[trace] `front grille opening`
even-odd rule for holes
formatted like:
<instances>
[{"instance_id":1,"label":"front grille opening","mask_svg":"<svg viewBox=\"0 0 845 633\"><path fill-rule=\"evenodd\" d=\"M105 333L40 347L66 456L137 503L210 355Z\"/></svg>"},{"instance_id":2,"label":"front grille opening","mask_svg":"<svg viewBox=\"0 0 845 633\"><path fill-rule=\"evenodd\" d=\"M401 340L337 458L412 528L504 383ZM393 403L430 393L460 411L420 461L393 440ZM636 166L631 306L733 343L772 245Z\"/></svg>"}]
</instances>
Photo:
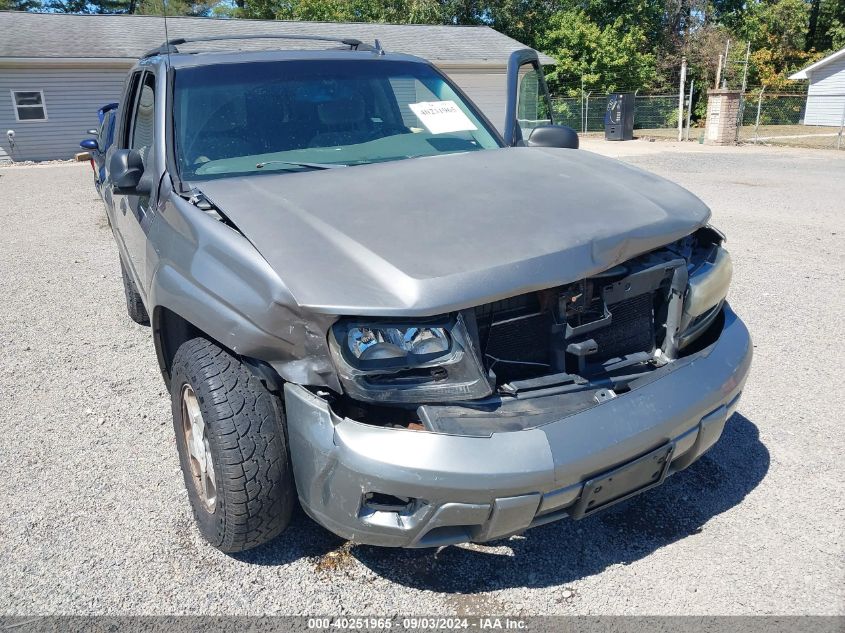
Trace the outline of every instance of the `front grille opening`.
<instances>
[{"instance_id":1,"label":"front grille opening","mask_svg":"<svg viewBox=\"0 0 845 633\"><path fill-rule=\"evenodd\" d=\"M543 375L549 372L552 366L550 343L552 316L548 310L544 310L540 300L541 293L531 293L476 307L475 312L480 344L486 369L495 376L497 383Z\"/></svg>"},{"instance_id":2,"label":"front grille opening","mask_svg":"<svg viewBox=\"0 0 845 633\"><path fill-rule=\"evenodd\" d=\"M609 325L588 333L567 340L569 344L591 339L596 342L598 351L588 357L588 364L593 365L640 352L653 352L655 345L655 334L653 304L653 297L650 292L620 302L607 308L612 317ZM578 371L578 359L571 354L566 355L566 370L571 373Z\"/></svg>"},{"instance_id":3,"label":"front grille opening","mask_svg":"<svg viewBox=\"0 0 845 633\"><path fill-rule=\"evenodd\" d=\"M552 369L550 339L552 318L550 313L536 313L492 323L486 330L486 343L483 348L486 366L500 379L506 381L521 379L548 373Z\"/></svg>"},{"instance_id":4,"label":"front grille opening","mask_svg":"<svg viewBox=\"0 0 845 633\"><path fill-rule=\"evenodd\" d=\"M673 267L664 268L660 260L647 259L619 266L602 275L552 289L523 295L481 306L475 309L479 345L489 377L497 387L511 383L562 374L576 375L590 379L610 371L613 366L638 363L649 364L665 333L665 325Z\"/></svg>"}]
</instances>

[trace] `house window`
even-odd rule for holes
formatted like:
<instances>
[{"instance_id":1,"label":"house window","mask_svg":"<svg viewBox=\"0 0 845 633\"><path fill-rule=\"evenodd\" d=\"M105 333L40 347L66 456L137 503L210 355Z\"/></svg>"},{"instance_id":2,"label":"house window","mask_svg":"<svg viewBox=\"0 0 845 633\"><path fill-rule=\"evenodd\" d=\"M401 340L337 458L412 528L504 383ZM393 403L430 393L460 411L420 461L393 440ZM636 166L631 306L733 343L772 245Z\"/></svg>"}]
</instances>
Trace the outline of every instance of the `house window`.
<instances>
[{"instance_id":1,"label":"house window","mask_svg":"<svg viewBox=\"0 0 845 633\"><path fill-rule=\"evenodd\" d=\"M12 90L12 100L17 121L42 121L47 120L47 114L43 91L20 91Z\"/></svg>"}]
</instances>

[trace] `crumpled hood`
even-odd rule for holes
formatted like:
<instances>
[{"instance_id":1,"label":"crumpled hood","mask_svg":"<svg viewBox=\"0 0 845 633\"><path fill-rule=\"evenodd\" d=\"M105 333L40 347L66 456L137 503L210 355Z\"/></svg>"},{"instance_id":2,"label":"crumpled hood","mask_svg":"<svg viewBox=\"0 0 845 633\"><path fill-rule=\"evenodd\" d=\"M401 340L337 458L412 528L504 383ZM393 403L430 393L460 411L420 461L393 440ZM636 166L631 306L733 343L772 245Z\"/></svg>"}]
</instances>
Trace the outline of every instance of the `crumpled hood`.
<instances>
[{"instance_id":1,"label":"crumpled hood","mask_svg":"<svg viewBox=\"0 0 845 633\"><path fill-rule=\"evenodd\" d=\"M586 151L537 148L511 148L406 160L322 171L285 172L194 183L254 245L282 279L300 305L315 311L351 315L422 316L447 312L581 279L687 235L708 222L710 211L698 198L675 184L647 172Z\"/></svg>"}]
</instances>

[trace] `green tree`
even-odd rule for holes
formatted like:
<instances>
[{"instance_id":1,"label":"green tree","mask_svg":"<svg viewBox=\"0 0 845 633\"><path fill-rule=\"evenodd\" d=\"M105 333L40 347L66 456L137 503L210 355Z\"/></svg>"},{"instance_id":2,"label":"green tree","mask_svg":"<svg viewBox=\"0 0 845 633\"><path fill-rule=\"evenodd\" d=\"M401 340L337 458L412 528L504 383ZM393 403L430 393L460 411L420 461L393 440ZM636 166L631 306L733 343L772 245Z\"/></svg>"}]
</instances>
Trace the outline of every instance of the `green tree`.
<instances>
[{"instance_id":1,"label":"green tree","mask_svg":"<svg viewBox=\"0 0 845 633\"><path fill-rule=\"evenodd\" d=\"M591 20L583 10L572 10L553 14L548 29L539 39L541 49L557 59L554 69L546 76L553 90L578 94L583 83L589 89L607 92L618 90L631 90L648 87L654 76L656 58L648 49L648 40L643 29L635 25L625 28L623 19L619 18L603 27Z\"/></svg>"},{"instance_id":2,"label":"green tree","mask_svg":"<svg viewBox=\"0 0 845 633\"><path fill-rule=\"evenodd\" d=\"M554 14L559 3L547 0L491 0L481 12L484 16L476 16L476 22L489 24L493 28L527 45L535 48L539 46L539 38L547 29L550 18Z\"/></svg>"},{"instance_id":3,"label":"green tree","mask_svg":"<svg viewBox=\"0 0 845 633\"><path fill-rule=\"evenodd\" d=\"M272 19L440 24L485 24L558 59L548 76L553 91L580 90L582 78L590 90L639 89L674 93L682 55L687 58L690 76L701 86L714 82L718 57L728 39L733 41L731 71L736 80L737 58L744 57L744 42L751 41L750 85L764 84L774 88L786 88L788 74L829 52L845 46L845 0L166 0L169 15L207 15ZM0 9L38 10L74 13L129 13L162 14L165 0L0 0Z\"/></svg>"},{"instance_id":4,"label":"green tree","mask_svg":"<svg viewBox=\"0 0 845 633\"><path fill-rule=\"evenodd\" d=\"M36 5L34 8L60 13L89 14L128 14L163 15L166 1L167 15L173 15L206 16L211 14L214 7L218 4L220 0L200 0L196 1L186 0L42 0L12 0L0 0L0 2L30 2ZM21 10L34 10L29 8Z\"/></svg>"},{"instance_id":5,"label":"green tree","mask_svg":"<svg viewBox=\"0 0 845 633\"><path fill-rule=\"evenodd\" d=\"M210 2L190 2L186 0L132 0L134 13L145 15L164 15L166 9L167 16L207 16L212 12L213 4Z\"/></svg>"},{"instance_id":6,"label":"green tree","mask_svg":"<svg viewBox=\"0 0 845 633\"><path fill-rule=\"evenodd\" d=\"M41 4L40 0L0 0L0 10L5 11L33 11L41 8Z\"/></svg>"},{"instance_id":7,"label":"green tree","mask_svg":"<svg viewBox=\"0 0 845 633\"><path fill-rule=\"evenodd\" d=\"M738 35L751 44L751 64L749 70L749 81L751 85L762 85L775 89L784 89L789 87L788 75L811 62L819 56L807 51L806 41L811 9L810 4L804 0L770 0L749 3L743 23L736 30Z\"/></svg>"},{"instance_id":8,"label":"green tree","mask_svg":"<svg viewBox=\"0 0 845 633\"><path fill-rule=\"evenodd\" d=\"M481 12L482 3L466 0L236 0L237 4L235 15L245 17L293 20L402 23L455 24L477 23Z\"/></svg>"},{"instance_id":9,"label":"green tree","mask_svg":"<svg viewBox=\"0 0 845 633\"><path fill-rule=\"evenodd\" d=\"M132 0L46 0L38 7L51 12L85 14L115 14L132 13L134 8L134 4Z\"/></svg>"},{"instance_id":10,"label":"green tree","mask_svg":"<svg viewBox=\"0 0 845 633\"><path fill-rule=\"evenodd\" d=\"M845 0L812 0L810 16L805 48L808 51L812 50L821 51L838 50L845 46Z\"/></svg>"}]
</instances>

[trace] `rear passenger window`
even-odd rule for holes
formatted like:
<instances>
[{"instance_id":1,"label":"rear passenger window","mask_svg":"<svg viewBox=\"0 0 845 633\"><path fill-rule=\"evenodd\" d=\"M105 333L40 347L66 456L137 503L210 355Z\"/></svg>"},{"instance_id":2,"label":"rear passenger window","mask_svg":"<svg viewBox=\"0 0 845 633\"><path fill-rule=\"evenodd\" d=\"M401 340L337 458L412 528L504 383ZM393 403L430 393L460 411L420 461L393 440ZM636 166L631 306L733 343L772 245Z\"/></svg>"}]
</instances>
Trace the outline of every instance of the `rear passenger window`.
<instances>
[{"instance_id":1,"label":"rear passenger window","mask_svg":"<svg viewBox=\"0 0 845 633\"><path fill-rule=\"evenodd\" d=\"M146 74L139 95L134 115L131 131L130 149L135 149L139 150L145 162L150 148L154 141L155 76L151 74Z\"/></svg>"}]
</instances>

